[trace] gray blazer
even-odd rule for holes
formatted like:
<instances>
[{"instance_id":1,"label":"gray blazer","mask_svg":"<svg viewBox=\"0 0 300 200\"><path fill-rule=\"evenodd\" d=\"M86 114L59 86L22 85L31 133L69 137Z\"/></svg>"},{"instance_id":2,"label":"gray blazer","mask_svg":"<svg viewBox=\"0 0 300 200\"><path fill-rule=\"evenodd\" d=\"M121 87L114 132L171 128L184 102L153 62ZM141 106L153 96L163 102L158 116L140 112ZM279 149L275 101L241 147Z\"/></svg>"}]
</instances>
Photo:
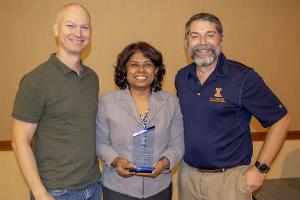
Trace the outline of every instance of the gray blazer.
<instances>
[{"instance_id":1,"label":"gray blazer","mask_svg":"<svg viewBox=\"0 0 300 200\"><path fill-rule=\"evenodd\" d=\"M115 168L111 167L111 163L115 157L120 156L124 157L132 162L132 147L133 145L132 134L137 131L143 129L142 123L130 93L129 89L126 89L104 94L99 101L98 107L96 137L97 156L104 161L104 165L102 175L104 186L112 190L128 195L139 198L146 198L154 195L167 188L171 182L172 178L171 173L162 173L155 178L149 178L137 176L133 176L128 178L124 178L118 175ZM154 134L155 134L154 147L154 161L158 161L162 157L167 157L170 162L170 170L182 159L184 151L183 126L181 110L176 96L164 91L157 92L152 92L148 118L148 124L155 125Z\"/></svg>"}]
</instances>

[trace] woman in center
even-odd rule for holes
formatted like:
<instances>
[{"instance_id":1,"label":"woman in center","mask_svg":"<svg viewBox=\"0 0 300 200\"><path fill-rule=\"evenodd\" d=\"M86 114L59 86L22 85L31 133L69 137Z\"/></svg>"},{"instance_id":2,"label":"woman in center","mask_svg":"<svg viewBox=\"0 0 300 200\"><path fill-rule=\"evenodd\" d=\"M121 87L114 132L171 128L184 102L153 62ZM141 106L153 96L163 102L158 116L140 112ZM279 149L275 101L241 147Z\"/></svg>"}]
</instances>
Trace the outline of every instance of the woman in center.
<instances>
[{"instance_id":1,"label":"woman in center","mask_svg":"<svg viewBox=\"0 0 300 200\"><path fill-rule=\"evenodd\" d=\"M142 42L137 42L129 45L118 55L114 78L116 84L121 90L104 94L100 99L98 106L97 123L97 154L104 162L102 174L103 182L103 196L104 200L135 200L139 199L156 200L171 200L172 196L172 177L171 170L182 158L184 150L183 127L182 116L177 97L174 95L161 90L162 81L165 73L165 68L163 61L162 54L148 43Z\"/></svg>"}]
</instances>

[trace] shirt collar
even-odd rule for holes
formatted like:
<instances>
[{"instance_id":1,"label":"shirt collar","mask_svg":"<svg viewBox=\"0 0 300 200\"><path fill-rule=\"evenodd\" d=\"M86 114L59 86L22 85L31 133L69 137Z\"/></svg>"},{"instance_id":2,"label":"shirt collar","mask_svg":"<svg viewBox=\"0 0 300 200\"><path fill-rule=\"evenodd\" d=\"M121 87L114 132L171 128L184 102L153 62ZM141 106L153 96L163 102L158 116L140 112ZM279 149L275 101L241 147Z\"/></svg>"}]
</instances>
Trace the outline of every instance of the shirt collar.
<instances>
[{"instance_id":1,"label":"shirt collar","mask_svg":"<svg viewBox=\"0 0 300 200\"><path fill-rule=\"evenodd\" d=\"M51 55L49 59L49 63L50 62L61 71L63 75L66 75L70 73L70 72L74 72L74 70L73 70L62 62L57 58L55 53L51 54ZM80 61L81 68L80 72L81 72L83 77L87 75L88 75L87 70L88 72L87 67L82 64L82 61Z\"/></svg>"}]
</instances>

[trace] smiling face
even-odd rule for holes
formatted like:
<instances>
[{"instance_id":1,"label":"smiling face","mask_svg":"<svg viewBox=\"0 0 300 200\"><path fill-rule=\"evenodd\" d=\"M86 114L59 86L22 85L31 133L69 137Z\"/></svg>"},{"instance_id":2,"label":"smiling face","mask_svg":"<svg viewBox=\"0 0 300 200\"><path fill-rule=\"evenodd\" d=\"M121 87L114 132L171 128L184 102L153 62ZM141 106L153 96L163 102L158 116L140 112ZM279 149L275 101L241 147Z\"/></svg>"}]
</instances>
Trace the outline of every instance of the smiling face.
<instances>
[{"instance_id":1,"label":"smiling face","mask_svg":"<svg viewBox=\"0 0 300 200\"><path fill-rule=\"evenodd\" d=\"M208 67L216 64L216 63L221 52L221 42L222 40L220 35L216 29L215 25L212 22L200 20L196 20L191 23L188 36L187 37L187 46L189 53L189 54L192 59L198 66L203 67Z\"/></svg>"},{"instance_id":2,"label":"smiling face","mask_svg":"<svg viewBox=\"0 0 300 200\"><path fill-rule=\"evenodd\" d=\"M150 91L151 89L151 85L154 80L157 70L151 60L145 57L144 56L141 52L136 52L131 56L126 65L127 72L127 76L126 78L128 83L131 90L142 91Z\"/></svg>"},{"instance_id":3,"label":"smiling face","mask_svg":"<svg viewBox=\"0 0 300 200\"><path fill-rule=\"evenodd\" d=\"M91 30L90 29L90 17L86 10L81 7L77 5L73 5L63 8L58 14L56 23L54 25L54 34L57 38L58 44L58 54L71 55L80 55L85 48L86 48L90 41Z\"/></svg>"}]
</instances>

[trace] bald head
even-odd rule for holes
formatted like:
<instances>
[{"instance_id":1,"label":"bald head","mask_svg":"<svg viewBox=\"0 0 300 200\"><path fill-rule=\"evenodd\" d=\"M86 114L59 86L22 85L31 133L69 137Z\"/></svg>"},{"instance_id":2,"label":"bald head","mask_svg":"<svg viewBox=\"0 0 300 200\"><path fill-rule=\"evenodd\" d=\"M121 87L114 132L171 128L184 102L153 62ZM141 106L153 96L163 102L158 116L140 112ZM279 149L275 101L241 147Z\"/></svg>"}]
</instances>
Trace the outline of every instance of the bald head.
<instances>
[{"instance_id":1,"label":"bald head","mask_svg":"<svg viewBox=\"0 0 300 200\"><path fill-rule=\"evenodd\" d=\"M91 30L90 29L90 16L86 8L81 5L77 4L68 4L61 8L58 13L53 28L55 37L57 38L58 46L58 56L65 55L75 55L79 56L89 43Z\"/></svg>"},{"instance_id":2,"label":"bald head","mask_svg":"<svg viewBox=\"0 0 300 200\"><path fill-rule=\"evenodd\" d=\"M68 4L62 7L59 11L56 18L56 23L60 23L65 17L67 15L69 15L69 13L80 11L79 12L83 13L83 15L87 15L86 16L89 20L90 22L91 18L90 15L87 9L83 6L79 4L71 3L73 4Z\"/></svg>"}]
</instances>

